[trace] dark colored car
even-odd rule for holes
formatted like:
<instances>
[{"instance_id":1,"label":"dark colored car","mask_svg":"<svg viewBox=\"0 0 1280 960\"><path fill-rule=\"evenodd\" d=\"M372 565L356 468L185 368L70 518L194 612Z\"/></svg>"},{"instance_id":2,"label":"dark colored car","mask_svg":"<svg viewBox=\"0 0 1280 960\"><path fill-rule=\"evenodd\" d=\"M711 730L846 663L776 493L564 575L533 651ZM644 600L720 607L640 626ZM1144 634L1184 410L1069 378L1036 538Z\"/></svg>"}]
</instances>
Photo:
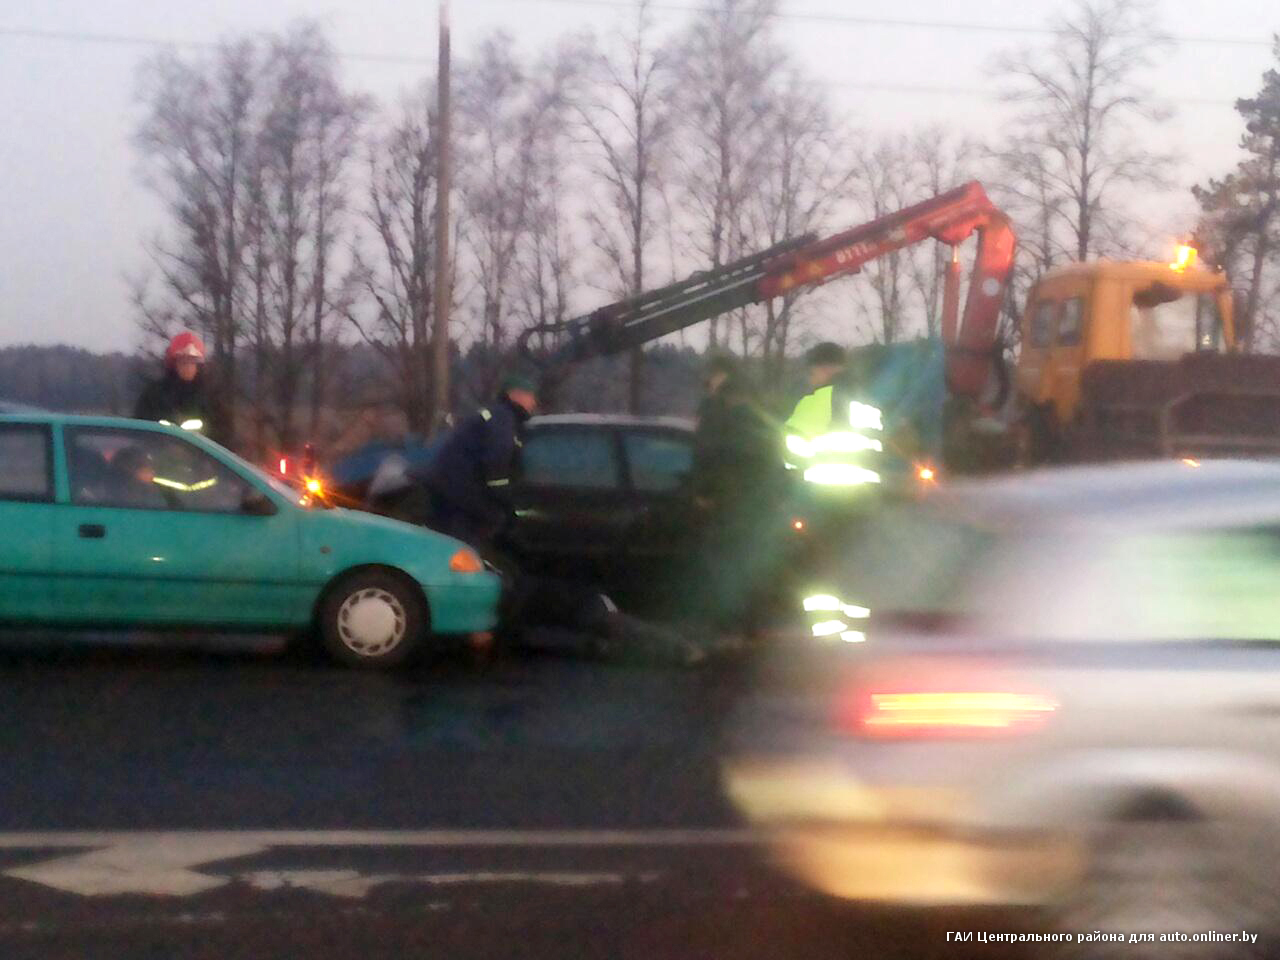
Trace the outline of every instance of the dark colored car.
<instances>
[{"instance_id":1,"label":"dark colored car","mask_svg":"<svg viewBox=\"0 0 1280 960\"><path fill-rule=\"evenodd\" d=\"M707 516L695 502L689 482L693 459L694 424L691 420L596 414L534 416L530 421L511 490L514 517L499 546L526 570L585 583L605 591L626 610L649 615L680 617L694 613L701 583L709 573L699 555ZM844 542L851 525L878 501L865 494L854 499L811 498L808 484L794 484L782 492L773 515L766 518L756 546L770 558L764 566L757 565L760 587L782 603L788 617L805 574L832 545ZM408 477L424 473L435 448L418 446L401 449L384 456L374 477L364 481L366 507L390 516L419 523L427 522L423 493ZM756 596L758 612L774 606L770 600Z\"/></svg>"},{"instance_id":2,"label":"dark colored car","mask_svg":"<svg viewBox=\"0 0 1280 960\"><path fill-rule=\"evenodd\" d=\"M684 420L595 415L560 415L535 418L530 422L512 494L515 516L504 545L525 564L542 572L597 583L624 605L652 610L672 595L671 585L691 571L700 520L687 483L692 464L693 423Z\"/></svg>"},{"instance_id":3,"label":"dark colored car","mask_svg":"<svg viewBox=\"0 0 1280 960\"><path fill-rule=\"evenodd\" d=\"M697 511L686 483L692 464L693 423L687 420L584 414L534 417L530 421L512 489L514 520L500 545L528 570L598 585L625 607L652 610L673 594L668 588L674 580L690 574L697 540ZM379 512L412 520L404 482L373 480L367 504Z\"/></svg>"}]
</instances>

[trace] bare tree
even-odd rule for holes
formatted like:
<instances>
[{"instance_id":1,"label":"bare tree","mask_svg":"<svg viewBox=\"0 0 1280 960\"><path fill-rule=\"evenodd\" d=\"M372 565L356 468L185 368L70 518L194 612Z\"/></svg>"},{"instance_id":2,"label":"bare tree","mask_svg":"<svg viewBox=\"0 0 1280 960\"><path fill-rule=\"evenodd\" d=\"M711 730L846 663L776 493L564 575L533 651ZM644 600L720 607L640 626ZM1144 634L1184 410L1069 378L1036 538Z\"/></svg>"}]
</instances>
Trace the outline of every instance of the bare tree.
<instances>
[{"instance_id":1,"label":"bare tree","mask_svg":"<svg viewBox=\"0 0 1280 960\"><path fill-rule=\"evenodd\" d=\"M826 98L815 92L812 80L793 67L782 74L770 100L760 186L745 203L749 235L754 238L754 246L762 248L824 228L840 199L846 194L857 172L848 159L848 142L828 109ZM781 377L797 311L807 291L801 289L766 303L758 342L766 380L776 383Z\"/></svg>"},{"instance_id":2,"label":"bare tree","mask_svg":"<svg viewBox=\"0 0 1280 960\"><path fill-rule=\"evenodd\" d=\"M499 34L487 39L462 80L460 102L460 182L466 226L463 235L471 255L479 303L473 322L474 348L479 351L478 376L473 386L478 394L492 393L514 335L509 316L532 221L544 190L549 158L559 157L557 146L566 126L576 57L561 48L528 73L517 58L509 35Z\"/></svg>"},{"instance_id":3,"label":"bare tree","mask_svg":"<svg viewBox=\"0 0 1280 960\"><path fill-rule=\"evenodd\" d=\"M279 444L289 450L300 440L297 419L303 388L310 383L310 431L318 431L331 350L326 349L334 319L345 314L346 280L334 280L331 272L334 244L344 209L344 171L352 156L363 102L343 94L336 78L336 57L316 27L304 26L273 43L263 83L266 110L258 140L259 199L265 288L258 293L265 301L267 342L263 344L269 359L271 391L257 398L267 411Z\"/></svg>"},{"instance_id":4,"label":"bare tree","mask_svg":"<svg viewBox=\"0 0 1280 960\"><path fill-rule=\"evenodd\" d=\"M913 174L914 157L910 140L906 136L896 135L871 142L856 154L857 177L852 194L867 220L877 219L910 205L917 197L919 186ZM890 252L868 263L862 272L866 282L860 290L855 287L855 295L861 294L863 299L861 310L870 328L872 339L884 343L895 343L908 325L911 269L909 263L915 251L903 249Z\"/></svg>"},{"instance_id":5,"label":"bare tree","mask_svg":"<svg viewBox=\"0 0 1280 960\"><path fill-rule=\"evenodd\" d=\"M743 219L746 200L761 188L762 160L767 140L766 124L760 122L769 114L769 80L784 59L771 38L771 18L776 12L777 0L719 0L695 13L679 52L680 113L684 121L680 143L682 197L691 221L689 233L695 257L715 268L745 253L747 241ZM734 318L739 332L739 347L745 354L750 346L746 311L739 311ZM719 322L711 320L710 338L713 349L719 344Z\"/></svg>"},{"instance_id":6,"label":"bare tree","mask_svg":"<svg viewBox=\"0 0 1280 960\"><path fill-rule=\"evenodd\" d=\"M347 95L338 87L330 71L328 81L317 86L314 113L314 184L315 226L311 261L311 353L310 434L317 437L321 429L321 410L334 400L331 379L339 362L339 325L346 314L356 291L357 277L353 270L344 270L336 258L351 235L348 174L356 158L361 128L373 106L367 98Z\"/></svg>"},{"instance_id":7,"label":"bare tree","mask_svg":"<svg viewBox=\"0 0 1280 960\"><path fill-rule=\"evenodd\" d=\"M1038 263L1049 266L1063 249L1079 260L1124 247L1127 218L1117 199L1120 189L1165 185L1171 160L1143 146L1149 123L1167 118L1167 112L1137 80L1143 70L1152 64L1162 45L1152 35L1150 5L1140 0L1076 0L1070 13L1055 24L1055 40L1044 49L1026 49L1001 57L997 71L1010 83L1007 99L1021 109L1009 133L1009 146L998 151L1012 214L1031 220L1043 235L1033 251Z\"/></svg>"},{"instance_id":8,"label":"bare tree","mask_svg":"<svg viewBox=\"0 0 1280 960\"><path fill-rule=\"evenodd\" d=\"M160 287L158 302L143 280L136 283L135 298L144 335L167 337L179 325L197 330L208 339L217 372L214 399L221 434L228 435L238 342L242 333L243 305L240 295L245 253L245 223L249 215L245 173L255 148L260 51L256 44L246 40L221 43L207 59L191 62L166 53L146 62L140 72L139 98L146 111L134 139L146 162L147 183L163 202L171 225L168 234L148 246Z\"/></svg>"},{"instance_id":9,"label":"bare tree","mask_svg":"<svg viewBox=\"0 0 1280 960\"><path fill-rule=\"evenodd\" d=\"M345 178L364 104L340 88L334 54L317 27L303 24L274 39L227 41L205 59L186 60L164 54L145 65L140 96L147 111L136 138L148 162L151 186L162 196L170 216L169 232L152 246L152 260L162 283L157 294L140 287L136 298L144 333L165 334L177 325L195 327L211 341L222 430L229 435L234 402L242 390L255 419L255 440L261 454L269 428L275 442L290 448L297 440L302 390L310 388L308 430L315 437L325 407L334 319L342 313L348 284L333 260L345 225ZM241 377L238 360L245 347L251 355L249 377Z\"/></svg>"},{"instance_id":10,"label":"bare tree","mask_svg":"<svg viewBox=\"0 0 1280 960\"><path fill-rule=\"evenodd\" d=\"M511 312L522 328L560 323L569 318L571 296L577 284L577 275L573 268L576 248L574 237L576 223L570 214L567 198L572 191L566 189L560 159L564 156L555 141L546 143L546 155L539 160L541 188L533 198L517 261L517 272Z\"/></svg>"},{"instance_id":11,"label":"bare tree","mask_svg":"<svg viewBox=\"0 0 1280 960\"><path fill-rule=\"evenodd\" d=\"M612 292L620 297L638 294L646 288L646 256L660 229L662 193L668 172L673 115L669 77L669 53L654 40L650 0L640 0L630 32L617 38L615 49L596 58L593 94L579 109L594 155L590 166L606 204L588 209L587 216L596 248L604 254L613 279ZM641 411L643 350L637 348L631 353L629 408L634 414Z\"/></svg>"},{"instance_id":12,"label":"bare tree","mask_svg":"<svg viewBox=\"0 0 1280 960\"><path fill-rule=\"evenodd\" d=\"M356 255L356 272L365 303L348 307L347 316L364 340L376 348L393 373L394 397L412 431L424 435L434 421L433 398L431 387L431 340L433 303L434 217L437 142L431 108L436 96L430 84L404 99L389 131L371 140L368 147L369 196L365 215L373 236L373 251L361 250Z\"/></svg>"}]
</instances>

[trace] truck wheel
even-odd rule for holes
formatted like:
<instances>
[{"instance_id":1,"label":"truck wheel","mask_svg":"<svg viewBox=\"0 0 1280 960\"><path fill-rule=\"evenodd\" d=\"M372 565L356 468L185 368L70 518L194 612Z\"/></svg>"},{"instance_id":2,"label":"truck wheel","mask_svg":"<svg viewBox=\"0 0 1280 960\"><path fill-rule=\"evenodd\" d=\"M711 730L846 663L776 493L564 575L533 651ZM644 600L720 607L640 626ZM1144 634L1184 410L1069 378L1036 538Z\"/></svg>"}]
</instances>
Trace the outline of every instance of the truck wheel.
<instances>
[{"instance_id":1,"label":"truck wheel","mask_svg":"<svg viewBox=\"0 0 1280 960\"><path fill-rule=\"evenodd\" d=\"M420 649L427 626L427 607L418 592L400 577L387 571L370 570L355 573L337 582L326 594L319 609L318 624L321 641L328 655L339 664L358 668L381 669L396 667L406 662Z\"/></svg>"}]
</instances>

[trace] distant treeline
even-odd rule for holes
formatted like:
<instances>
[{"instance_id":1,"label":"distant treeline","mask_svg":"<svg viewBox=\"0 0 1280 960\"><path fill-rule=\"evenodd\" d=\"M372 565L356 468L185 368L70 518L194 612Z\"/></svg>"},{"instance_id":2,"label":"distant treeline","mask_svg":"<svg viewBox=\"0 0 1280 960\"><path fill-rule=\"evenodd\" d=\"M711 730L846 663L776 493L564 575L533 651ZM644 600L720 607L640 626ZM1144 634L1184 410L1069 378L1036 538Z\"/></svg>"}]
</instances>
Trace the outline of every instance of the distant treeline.
<instances>
[{"instance_id":1,"label":"distant treeline","mask_svg":"<svg viewBox=\"0 0 1280 960\"><path fill-rule=\"evenodd\" d=\"M58 411L130 415L144 380L159 373L155 359L121 353L99 354L73 347L24 345L0 348L0 399ZM663 345L645 351L644 408L651 415L691 416L698 402L704 355L694 349ZM557 389L552 399L558 411L589 412L619 412L628 408L628 356L596 360L579 366ZM393 407L395 379L382 356L365 345L351 345L340 349L341 384L339 413ZM470 353L454 357L454 382L458 390L457 409L465 412L483 401L477 370L484 367L484 359ZM239 384L240 406L246 419L252 420L254 412L246 407L247 390ZM771 382L771 398L780 401L787 391ZM318 437L322 443L334 438Z\"/></svg>"},{"instance_id":2,"label":"distant treeline","mask_svg":"<svg viewBox=\"0 0 1280 960\"><path fill-rule=\"evenodd\" d=\"M143 361L122 353L97 354L76 347L23 345L0 349L0 399L59 411L125 414L131 412L144 372Z\"/></svg>"}]
</instances>

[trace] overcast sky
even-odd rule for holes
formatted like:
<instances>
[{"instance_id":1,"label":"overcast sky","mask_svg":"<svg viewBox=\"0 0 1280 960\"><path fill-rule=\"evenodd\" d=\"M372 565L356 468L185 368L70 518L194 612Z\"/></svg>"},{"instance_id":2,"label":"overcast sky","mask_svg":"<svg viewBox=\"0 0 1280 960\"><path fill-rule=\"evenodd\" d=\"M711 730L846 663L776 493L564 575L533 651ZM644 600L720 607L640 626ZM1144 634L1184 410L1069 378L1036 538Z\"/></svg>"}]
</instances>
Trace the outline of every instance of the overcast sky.
<instances>
[{"instance_id":1,"label":"overcast sky","mask_svg":"<svg viewBox=\"0 0 1280 960\"><path fill-rule=\"evenodd\" d=\"M94 349L130 349L135 340L124 277L145 267L140 243L160 226L159 207L142 186L129 138L140 113L134 99L137 64L155 49L133 43L92 41L93 35L208 42L232 33L277 30L302 17L320 21L342 53L420 57L422 64L344 60L348 84L387 100L433 71L436 0L363 0L338 4L300 0L46 0L0 0L0 335L0 344L70 342ZM1063 5L1052 0L995 0L963 5L947 0L783 0L779 35L815 77L830 88L834 105L866 131L891 131L937 121L984 139L998 134L1006 115L988 70L995 54L1016 45L1047 42L1045 36L1015 31L1043 27ZM1173 232L1193 225L1185 187L1234 164L1240 128L1232 100L1255 92L1272 59L1267 42L1280 23L1276 5L1255 0L1159 0L1159 26L1186 40L1171 47L1148 81L1180 109L1159 131L1160 145L1181 157L1180 187L1153 211L1152 222ZM630 16L620 0L452 0L455 57L465 58L481 36L500 27L514 33L525 51L534 51L565 31L591 29L604 33L624 25ZM680 24L697 0L663 0L656 17L668 28ZM832 18L909 19L918 25L838 21ZM75 33L80 40L18 35L23 31Z\"/></svg>"}]
</instances>

